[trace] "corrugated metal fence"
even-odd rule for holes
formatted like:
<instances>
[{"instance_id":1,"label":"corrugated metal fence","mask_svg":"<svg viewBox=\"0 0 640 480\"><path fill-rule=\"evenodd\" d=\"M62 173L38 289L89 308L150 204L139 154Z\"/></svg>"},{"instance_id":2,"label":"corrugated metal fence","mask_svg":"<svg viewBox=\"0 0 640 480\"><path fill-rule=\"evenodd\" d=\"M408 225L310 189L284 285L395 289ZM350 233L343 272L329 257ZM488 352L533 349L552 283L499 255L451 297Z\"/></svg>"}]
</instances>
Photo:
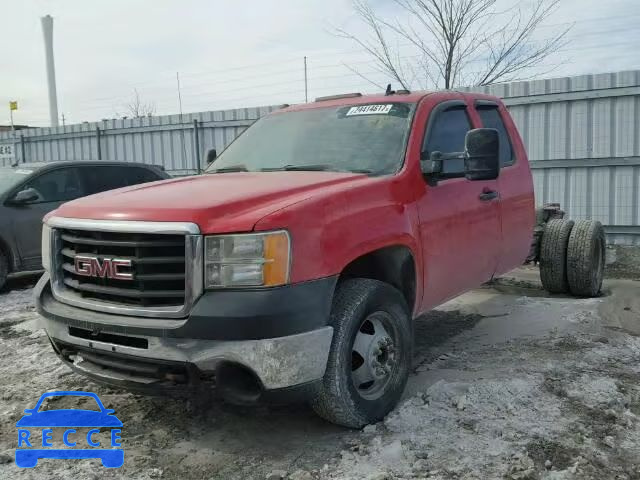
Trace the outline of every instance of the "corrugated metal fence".
<instances>
[{"instance_id":1,"label":"corrugated metal fence","mask_svg":"<svg viewBox=\"0 0 640 480\"><path fill-rule=\"evenodd\" d=\"M517 124L527 148L533 171L538 204L558 201L573 219L592 218L600 220L606 227L611 242L623 244L640 244L640 70L607 74L589 75L495 85L478 90L503 97ZM16 139L9 133L0 134L0 144L15 143L17 161L48 161L62 159L100 158L162 164L173 174L194 173L203 163L204 152L210 148L222 149L253 121L278 107L260 107L225 111L155 117L129 120L114 120L55 128L32 129L16 132Z\"/></svg>"},{"instance_id":2,"label":"corrugated metal fence","mask_svg":"<svg viewBox=\"0 0 640 480\"><path fill-rule=\"evenodd\" d=\"M260 107L178 115L158 116L129 119L108 120L51 128L40 128L0 133L0 146L12 143L15 160L19 163L41 161L102 159L160 164L171 174L180 175L195 173L204 166L204 158L208 149L215 148L220 151L257 119L279 107L275 106ZM10 164L11 159L0 160L0 165Z\"/></svg>"}]
</instances>

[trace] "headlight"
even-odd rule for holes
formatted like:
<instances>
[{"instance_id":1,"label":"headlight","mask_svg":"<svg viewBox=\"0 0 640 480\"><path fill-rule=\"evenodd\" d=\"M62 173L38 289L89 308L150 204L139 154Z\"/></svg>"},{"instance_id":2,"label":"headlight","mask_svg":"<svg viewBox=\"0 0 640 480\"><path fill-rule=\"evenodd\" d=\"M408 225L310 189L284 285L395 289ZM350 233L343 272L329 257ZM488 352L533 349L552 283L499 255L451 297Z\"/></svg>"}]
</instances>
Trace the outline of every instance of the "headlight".
<instances>
[{"instance_id":1,"label":"headlight","mask_svg":"<svg viewBox=\"0 0 640 480\"><path fill-rule=\"evenodd\" d=\"M47 225L43 223L42 228L41 254L43 268L47 271L50 271L51 263L50 264L51 258L51 228Z\"/></svg>"},{"instance_id":2,"label":"headlight","mask_svg":"<svg viewBox=\"0 0 640 480\"><path fill-rule=\"evenodd\" d=\"M251 234L219 235L205 237L205 288L264 286L274 286L286 284L289 280L290 252L290 240L287 231L272 232Z\"/></svg>"}]
</instances>

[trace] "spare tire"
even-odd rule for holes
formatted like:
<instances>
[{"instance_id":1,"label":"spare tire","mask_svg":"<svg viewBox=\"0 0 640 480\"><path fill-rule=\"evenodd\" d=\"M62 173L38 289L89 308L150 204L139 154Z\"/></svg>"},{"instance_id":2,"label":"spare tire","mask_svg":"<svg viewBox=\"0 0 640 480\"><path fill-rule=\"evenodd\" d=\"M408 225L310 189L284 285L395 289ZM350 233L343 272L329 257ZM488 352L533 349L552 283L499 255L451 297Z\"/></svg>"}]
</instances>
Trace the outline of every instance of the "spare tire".
<instances>
[{"instance_id":1,"label":"spare tire","mask_svg":"<svg viewBox=\"0 0 640 480\"><path fill-rule=\"evenodd\" d=\"M577 296L592 297L597 296L600 292L602 285L605 260L605 248L606 242L604 228L600 222L591 220L579 220L575 225L570 235L567 253L567 271L569 287L572 294Z\"/></svg>"},{"instance_id":2,"label":"spare tire","mask_svg":"<svg viewBox=\"0 0 640 480\"><path fill-rule=\"evenodd\" d=\"M567 272L567 249L570 236L574 224L573 220L553 219L546 223L542 238L540 252L540 275L543 288L551 293L565 293L569 292Z\"/></svg>"}]
</instances>

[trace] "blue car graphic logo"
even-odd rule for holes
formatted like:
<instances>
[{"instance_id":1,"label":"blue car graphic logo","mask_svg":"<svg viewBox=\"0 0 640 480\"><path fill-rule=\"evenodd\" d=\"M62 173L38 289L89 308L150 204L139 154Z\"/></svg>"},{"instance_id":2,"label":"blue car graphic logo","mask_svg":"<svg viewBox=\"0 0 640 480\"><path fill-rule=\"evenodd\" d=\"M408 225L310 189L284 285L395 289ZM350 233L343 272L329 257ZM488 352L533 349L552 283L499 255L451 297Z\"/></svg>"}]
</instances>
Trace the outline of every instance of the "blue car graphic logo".
<instances>
[{"instance_id":1,"label":"blue car graphic logo","mask_svg":"<svg viewBox=\"0 0 640 480\"><path fill-rule=\"evenodd\" d=\"M100 458L103 466L109 468L118 468L124 464L124 450L120 447L122 422L113 414L114 410L105 408L96 393L77 391L57 391L43 394L33 409L25 409L25 415L15 424L18 429L18 447L15 453L15 463L20 468L34 468L40 458L61 459L79 459ZM56 396L93 397L101 411L80 409L63 409L39 411L44 399ZM53 429L58 427L65 428L62 438L65 448L53 448ZM104 430L109 430L110 448L101 448L101 443L96 437L104 434ZM78 432L74 428L91 428L85 435ZM85 444L92 448L82 448Z\"/></svg>"}]
</instances>

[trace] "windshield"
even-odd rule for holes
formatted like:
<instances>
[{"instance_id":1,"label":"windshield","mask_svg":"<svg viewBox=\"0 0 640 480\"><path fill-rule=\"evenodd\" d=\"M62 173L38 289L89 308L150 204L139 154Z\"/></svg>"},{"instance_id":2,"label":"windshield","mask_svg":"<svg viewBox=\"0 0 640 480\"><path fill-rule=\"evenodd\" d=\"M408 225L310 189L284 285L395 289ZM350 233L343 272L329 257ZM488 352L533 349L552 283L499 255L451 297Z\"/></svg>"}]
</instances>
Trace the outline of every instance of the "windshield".
<instances>
[{"instance_id":1,"label":"windshield","mask_svg":"<svg viewBox=\"0 0 640 480\"><path fill-rule=\"evenodd\" d=\"M26 179L28 175L29 175L33 172L27 169L5 168L0 168L0 194L4 193L22 181Z\"/></svg>"},{"instance_id":2,"label":"windshield","mask_svg":"<svg viewBox=\"0 0 640 480\"><path fill-rule=\"evenodd\" d=\"M348 171L377 174L387 174L396 172L402 164L415 104L401 103L349 106L306 110L272 115L259 120L230 145L207 170L207 174L227 171L311 170Z\"/></svg>"}]
</instances>

